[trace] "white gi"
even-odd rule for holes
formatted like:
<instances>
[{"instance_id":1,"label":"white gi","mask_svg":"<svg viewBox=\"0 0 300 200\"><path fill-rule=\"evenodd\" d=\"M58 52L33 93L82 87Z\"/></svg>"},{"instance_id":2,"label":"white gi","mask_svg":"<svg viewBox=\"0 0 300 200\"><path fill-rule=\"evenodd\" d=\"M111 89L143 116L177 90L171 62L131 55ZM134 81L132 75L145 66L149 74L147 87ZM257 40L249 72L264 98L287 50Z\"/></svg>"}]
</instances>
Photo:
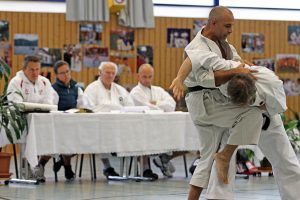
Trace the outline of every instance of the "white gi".
<instances>
[{"instance_id":1,"label":"white gi","mask_svg":"<svg viewBox=\"0 0 300 200\"><path fill-rule=\"evenodd\" d=\"M300 168L298 160L292 148L285 131L279 114L276 114L270 118L271 121L269 127L266 131L262 131L258 144L264 154L272 164L274 175L278 185L281 198L285 200L297 200L299 195L298 189L300 186ZM233 158L230 164L229 177L229 184L227 185L220 183L217 174L215 164L212 169L211 176L209 179L209 183L207 191L206 198L211 199L233 199L233 193L235 173L235 159ZM214 42L202 36L200 30L196 37L187 48L197 48L213 50L219 55L219 61L222 56L219 49ZM202 85L202 79L204 84L211 83L210 87L214 85L214 78L211 70L204 72L200 72L200 69L193 68L194 72L198 70L196 84ZM191 179L191 184L197 186L202 187L203 181L206 177L201 177L201 173L196 172L203 170L200 163L195 171L197 175ZM211 130L214 140L211 142L217 142L221 140L222 134L228 132L224 129L214 127L215 131ZM221 142L223 147L227 141L228 134L224 134ZM230 45L230 47L233 51L234 57L238 58L239 57L236 53L235 49ZM215 149L218 144L210 144L208 148ZM229 50L227 45L225 45L227 56ZM284 108L284 103L281 103L282 107ZM220 62L218 66L223 66ZM253 127L252 121L249 121ZM208 47L204 47L206 43ZM211 161L208 157L207 161ZM215 62L217 60L211 60ZM217 94L216 97L220 97Z\"/></svg>"},{"instance_id":2,"label":"white gi","mask_svg":"<svg viewBox=\"0 0 300 200\"><path fill-rule=\"evenodd\" d=\"M129 96L129 94L126 89L119 85L115 83L112 83L111 88L110 90L107 90L102 83L103 82L99 79L95 81L88 85L84 92L83 97L83 101L84 107L92 110L95 112L108 112L112 110L119 110L124 106L134 106L133 102Z\"/></svg>"},{"instance_id":3,"label":"white gi","mask_svg":"<svg viewBox=\"0 0 300 200\"><path fill-rule=\"evenodd\" d=\"M265 67L261 66L252 66L246 65L244 67L259 71L252 74L257 78L255 83L257 90L256 99L253 105L258 106L266 104L266 108L270 116L280 113L282 113L287 109L286 104L286 97L283 86L283 83L274 72ZM203 50L186 50L187 54L191 60L193 67L201 66L201 70L207 69L207 71L202 73L206 75L208 71L227 70L235 68L241 63L236 61L228 60L218 57L220 56L213 52L203 52ZM208 88L215 88L211 82L211 76L203 76L201 81L209 83ZM227 90L228 82L218 87L223 95L228 96ZM230 52L230 48L234 48L232 46L230 47L228 43L222 43ZM201 74L201 71L197 71L197 74ZM207 57L203 60L202 56Z\"/></svg>"},{"instance_id":4,"label":"white gi","mask_svg":"<svg viewBox=\"0 0 300 200\"><path fill-rule=\"evenodd\" d=\"M57 95L50 82L48 79L40 75L38 77L34 84L27 78L22 70L18 71L15 77L10 80L7 91L12 93L8 96L8 100L16 102L28 102L32 103L53 104L51 105L56 104L55 99ZM23 95L22 96L17 93L15 92L19 92Z\"/></svg>"},{"instance_id":5,"label":"white gi","mask_svg":"<svg viewBox=\"0 0 300 200\"><path fill-rule=\"evenodd\" d=\"M130 93L130 96L136 106L148 106L150 109L155 110L162 110L165 112L171 112L175 110L176 104L175 100L172 98L170 94L166 92L163 88L156 86L152 86L151 84L151 88L146 87L141 84L142 83L137 83L139 84L133 88ZM156 105L151 104L150 101L155 101Z\"/></svg>"}]
</instances>

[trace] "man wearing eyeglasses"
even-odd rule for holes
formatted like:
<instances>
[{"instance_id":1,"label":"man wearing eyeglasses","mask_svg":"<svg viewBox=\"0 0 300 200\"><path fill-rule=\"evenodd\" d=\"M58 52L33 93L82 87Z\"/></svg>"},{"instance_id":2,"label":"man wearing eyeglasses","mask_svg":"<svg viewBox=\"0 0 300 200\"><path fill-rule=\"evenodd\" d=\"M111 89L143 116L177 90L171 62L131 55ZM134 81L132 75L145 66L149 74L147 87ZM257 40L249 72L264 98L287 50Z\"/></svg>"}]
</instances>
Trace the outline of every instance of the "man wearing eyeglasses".
<instances>
[{"instance_id":1,"label":"man wearing eyeglasses","mask_svg":"<svg viewBox=\"0 0 300 200\"><path fill-rule=\"evenodd\" d=\"M56 92L57 92L58 96L56 96L56 102L58 102L58 110L64 111L70 109L80 107L82 104L82 98L83 92L81 88L77 84L77 82L72 79L71 74L70 68L68 63L64 61L57 61L54 65L54 71L56 75L56 82L52 86ZM65 169L65 177L68 181L72 181L74 178L74 173L71 166L71 159L72 155L61 155L59 161L54 164L53 169L55 172L59 171L60 167L63 165ZM41 181L41 182L45 181L44 168L46 164L51 157L52 156L41 156L38 164L34 169L34 174L37 180Z\"/></svg>"}]
</instances>

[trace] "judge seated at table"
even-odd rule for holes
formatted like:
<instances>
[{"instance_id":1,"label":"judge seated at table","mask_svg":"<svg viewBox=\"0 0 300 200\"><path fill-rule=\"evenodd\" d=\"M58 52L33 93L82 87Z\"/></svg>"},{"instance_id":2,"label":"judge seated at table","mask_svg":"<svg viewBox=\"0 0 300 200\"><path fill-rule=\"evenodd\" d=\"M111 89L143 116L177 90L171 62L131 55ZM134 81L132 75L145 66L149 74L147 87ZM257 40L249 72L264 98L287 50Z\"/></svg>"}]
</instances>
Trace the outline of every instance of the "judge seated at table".
<instances>
[{"instance_id":1,"label":"judge seated at table","mask_svg":"<svg viewBox=\"0 0 300 200\"><path fill-rule=\"evenodd\" d=\"M8 90L9 95L7 96L8 100L16 102L28 102L32 103L51 104L56 104L55 99L57 95L53 89L49 80L46 78L40 75L41 67L41 62L39 56L30 55L25 57L23 66L22 70L18 71L15 76L10 82L8 86ZM42 177L36 177L32 176L32 172L30 171L28 172L29 177L24 178L33 178L42 179L39 181L45 181L45 178L42 173Z\"/></svg>"},{"instance_id":2,"label":"judge seated at table","mask_svg":"<svg viewBox=\"0 0 300 200\"><path fill-rule=\"evenodd\" d=\"M99 67L99 78L95 81L88 85L84 92L83 97L83 101L84 107L89 109L95 112L109 112L113 110L121 110L122 107L127 106L132 106L134 105L132 101L129 96L129 94L126 89L119 85L113 82L116 76L117 70L117 65L112 62L102 62ZM108 154L101 154L101 159L104 165L103 173L108 179L108 176L119 176L119 174L115 172L114 168L112 168L108 158Z\"/></svg>"},{"instance_id":3,"label":"judge seated at table","mask_svg":"<svg viewBox=\"0 0 300 200\"><path fill-rule=\"evenodd\" d=\"M52 85L54 89L57 93L56 100L58 103L58 110L63 111L70 109L79 107L82 105L82 101L83 91L71 77L71 71L68 63L64 61L57 61L54 65L54 70L56 77L56 82ZM55 162L53 168L54 172L58 172L62 165L64 166L65 172L65 178L69 181L74 180L75 176L74 172L72 170L71 163L71 159L72 155L60 155L59 157L60 159ZM35 168L34 172L37 180L41 181L45 181L44 171L44 167L51 157L45 155L40 157L39 163Z\"/></svg>"},{"instance_id":4,"label":"judge seated at table","mask_svg":"<svg viewBox=\"0 0 300 200\"><path fill-rule=\"evenodd\" d=\"M152 83L154 76L154 70L152 65L148 64L142 64L138 70L138 81L139 79L138 85L133 88L130 93L130 96L134 102L136 106L148 106L152 110L160 110L164 112L175 112L176 103L172 96L161 87L152 85ZM174 166L170 160L178 156L182 155L187 152L173 152L175 153L161 154L153 159L154 164L159 167L164 176L168 177L172 177L175 170Z\"/></svg>"}]
</instances>

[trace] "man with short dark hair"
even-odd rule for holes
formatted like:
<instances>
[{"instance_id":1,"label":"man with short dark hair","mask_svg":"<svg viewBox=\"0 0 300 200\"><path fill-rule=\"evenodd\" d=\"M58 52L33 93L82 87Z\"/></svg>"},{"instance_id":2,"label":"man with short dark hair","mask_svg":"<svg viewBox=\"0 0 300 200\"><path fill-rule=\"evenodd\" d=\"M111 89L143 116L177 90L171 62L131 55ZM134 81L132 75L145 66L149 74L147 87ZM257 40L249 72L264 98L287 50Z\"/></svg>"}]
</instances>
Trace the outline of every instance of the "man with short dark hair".
<instances>
[{"instance_id":1,"label":"man with short dark hair","mask_svg":"<svg viewBox=\"0 0 300 200\"><path fill-rule=\"evenodd\" d=\"M52 104L56 104L55 98L57 94L56 93L51 86L50 81L46 78L40 75L41 63L39 57L31 55L30 56L26 56L24 60L24 64L22 70L18 71L16 75L10 82L8 86L8 90L7 91L11 93L7 96L9 100L16 102L28 102L33 103ZM35 177L38 181L45 182L44 172L44 168L39 168L35 167L34 172L41 171L38 174L34 173Z\"/></svg>"},{"instance_id":2,"label":"man with short dark hair","mask_svg":"<svg viewBox=\"0 0 300 200\"><path fill-rule=\"evenodd\" d=\"M11 79L11 80L8 86L8 92L12 92L8 95L8 99L15 102L26 102L37 103L50 104L54 104L54 99L55 95L53 95L53 90L50 81L46 78L40 75L41 65L40 60L38 56L30 55L31 56L26 56L24 60L24 64L22 70L18 71L15 77Z\"/></svg>"},{"instance_id":3,"label":"man with short dark hair","mask_svg":"<svg viewBox=\"0 0 300 200\"><path fill-rule=\"evenodd\" d=\"M76 81L72 79L70 66L69 65L66 61L57 61L54 65L54 71L56 75L56 81L52 86L57 93L59 98L58 103L58 110L65 111L74 108L80 108L82 105L82 99L83 93L82 89L78 86ZM73 180L75 175L73 171L72 170L71 163L71 159L72 155L62 155L61 157L60 155L60 160L54 164L53 169L55 172L59 171L61 165L63 165L65 169L65 178L68 180Z\"/></svg>"},{"instance_id":4,"label":"man with short dark hair","mask_svg":"<svg viewBox=\"0 0 300 200\"><path fill-rule=\"evenodd\" d=\"M64 111L72 108L76 108L82 104L82 99L83 91L71 77L71 73L70 68L68 63L64 61L57 61L54 65L54 71L56 75L56 82L52 86L58 95L55 102L58 102L58 110ZM72 155L61 155L59 161L55 162L53 168L54 172L58 172L61 166L63 165L65 169L65 177L68 181L72 181L75 177L74 178L74 173L71 166L71 159ZM51 157L52 156L44 156L46 155L40 157L38 165L35 168L35 174L41 182L41 180L44 176L44 167Z\"/></svg>"}]
</instances>

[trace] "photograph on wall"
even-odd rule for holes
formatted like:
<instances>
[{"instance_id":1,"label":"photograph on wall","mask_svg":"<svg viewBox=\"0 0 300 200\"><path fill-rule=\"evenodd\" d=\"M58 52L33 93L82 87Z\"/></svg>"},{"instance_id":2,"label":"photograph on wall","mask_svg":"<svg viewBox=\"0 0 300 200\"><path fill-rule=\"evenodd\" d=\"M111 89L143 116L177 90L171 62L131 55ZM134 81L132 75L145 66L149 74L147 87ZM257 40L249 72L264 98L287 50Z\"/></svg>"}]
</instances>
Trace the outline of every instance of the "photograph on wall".
<instances>
[{"instance_id":1,"label":"photograph on wall","mask_svg":"<svg viewBox=\"0 0 300 200\"><path fill-rule=\"evenodd\" d=\"M84 67L93 67L98 68L101 62L110 60L109 59L109 57L108 48L101 48L100 46L96 45L89 45L84 47L84 51L83 63Z\"/></svg>"},{"instance_id":2,"label":"photograph on wall","mask_svg":"<svg viewBox=\"0 0 300 200\"><path fill-rule=\"evenodd\" d=\"M72 72L73 71L80 72L82 67L82 57L81 48L81 44L76 44L78 45L72 44L65 44L63 50L63 57L64 61L65 61L70 64L69 65Z\"/></svg>"},{"instance_id":3,"label":"photograph on wall","mask_svg":"<svg viewBox=\"0 0 300 200\"><path fill-rule=\"evenodd\" d=\"M110 48L111 50L120 51L130 51L134 49L134 31L132 30L112 30L110 33Z\"/></svg>"},{"instance_id":4,"label":"photograph on wall","mask_svg":"<svg viewBox=\"0 0 300 200\"><path fill-rule=\"evenodd\" d=\"M5 61L11 68L12 66L12 47L9 43L4 41L0 41L0 58L4 59L2 60Z\"/></svg>"},{"instance_id":5,"label":"photograph on wall","mask_svg":"<svg viewBox=\"0 0 300 200\"><path fill-rule=\"evenodd\" d=\"M115 55L110 55L110 61L115 62L118 66L118 70L117 75L120 76L125 76L135 72L136 71L135 62L135 55L133 54L113 54Z\"/></svg>"},{"instance_id":6,"label":"photograph on wall","mask_svg":"<svg viewBox=\"0 0 300 200\"><path fill-rule=\"evenodd\" d=\"M300 43L300 26L288 26L288 43L294 45L299 45Z\"/></svg>"},{"instance_id":7,"label":"photograph on wall","mask_svg":"<svg viewBox=\"0 0 300 200\"><path fill-rule=\"evenodd\" d=\"M9 40L9 22L7 21L0 20L0 42L3 41L5 42Z\"/></svg>"},{"instance_id":8,"label":"photograph on wall","mask_svg":"<svg viewBox=\"0 0 300 200\"><path fill-rule=\"evenodd\" d=\"M25 54L26 55L33 55L37 53L38 49L38 35L34 34L14 34L14 54L17 55Z\"/></svg>"},{"instance_id":9,"label":"photograph on wall","mask_svg":"<svg viewBox=\"0 0 300 200\"><path fill-rule=\"evenodd\" d=\"M56 61L63 59L62 58L62 49L58 48L39 48L37 54L40 56L41 60L41 66L44 67L53 67Z\"/></svg>"},{"instance_id":10,"label":"photograph on wall","mask_svg":"<svg viewBox=\"0 0 300 200\"><path fill-rule=\"evenodd\" d=\"M300 77L297 77L299 78L292 80L294 79L286 78L282 79L283 83L283 86L286 96L300 96Z\"/></svg>"},{"instance_id":11,"label":"photograph on wall","mask_svg":"<svg viewBox=\"0 0 300 200\"><path fill-rule=\"evenodd\" d=\"M193 39L201 29L203 26L207 24L207 20L194 20L193 25L192 34Z\"/></svg>"},{"instance_id":12,"label":"photograph on wall","mask_svg":"<svg viewBox=\"0 0 300 200\"><path fill-rule=\"evenodd\" d=\"M275 60L272 58L262 58L264 59L258 58L253 58L252 63L255 65L260 66L264 66L273 71L275 71Z\"/></svg>"},{"instance_id":13,"label":"photograph on wall","mask_svg":"<svg viewBox=\"0 0 300 200\"><path fill-rule=\"evenodd\" d=\"M279 73L299 73L299 61L300 55L298 54L277 54L276 57L276 72Z\"/></svg>"},{"instance_id":14,"label":"photograph on wall","mask_svg":"<svg viewBox=\"0 0 300 200\"><path fill-rule=\"evenodd\" d=\"M142 45L137 47L137 71L136 71L137 73L139 68L142 64L146 63L151 64L153 67L153 48L150 46L149 46Z\"/></svg>"},{"instance_id":15,"label":"photograph on wall","mask_svg":"<svg viewBox=\"0 0 300 200\"><path fill-rule=\"evenodd\" d=\"M80 43L83 44L96 44L101 45L102 40L102 36L103 28L101 24L95 24L89 23L87 24L80 24Z\"/></svg>"},{"instance_id":16,"label":"photograph on wall","mask_svg":"<svg viewBox=\"0 0 300 200\"><path fill-rule=\"evenodd\" d=\"M172 48L183 48L187 46L187 45L190 41L190 29L182 29L168 28L167 31L167 47Z\"/></svg>"},{"instance_id":17,"label":"photograph on wall","mask_svg":"<svg viewBox=\"0 0 300 200\"><path fill-rule=\"evenodd\" d=\"M251 52L258 53L263 53L264 51L264 35L260 33L242 33L242 40L241 45L242 51L247 53Z\"/></svg>"}]
</instances>

